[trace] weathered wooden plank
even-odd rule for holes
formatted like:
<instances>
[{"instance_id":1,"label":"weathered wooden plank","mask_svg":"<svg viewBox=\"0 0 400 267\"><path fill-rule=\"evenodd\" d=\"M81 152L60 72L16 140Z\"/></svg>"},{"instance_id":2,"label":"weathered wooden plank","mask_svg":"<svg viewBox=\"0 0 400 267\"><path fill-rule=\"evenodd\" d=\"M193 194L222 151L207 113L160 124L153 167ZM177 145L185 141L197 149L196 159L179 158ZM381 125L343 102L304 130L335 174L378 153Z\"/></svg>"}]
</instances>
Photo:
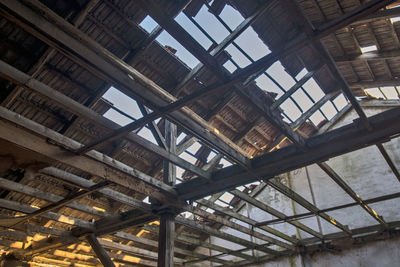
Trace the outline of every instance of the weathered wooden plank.
<instances>
[{"instance_id":1,"label":"weathered wooden plank","mask_svg":"<svg viewBox=\"0 0 400 267\"><path fill-rule=\"evenodd\" d=\"M200 179L193 179L187 182L177 185L178 192L184 199L195 199L209 195L222 189L231 188L254 181L261 177L268 179L278 174L292 170L318 162L374 144L389 139L400 132L400 126L397 119L400 115L400 108L394 108L368 118L373 127L372 131L368 132L360 126L360 121L357 120L350 124L320 135L309 138L306 143L308 150L304 152L294 146L289 146L251 160L253 168L251 174L244 169L238 166L233 166L222 169L213 173L212 179L214 183L212 188Z\"/></svg>"},{"instance_id":2,"label":"weathered wooden plank","mask_svg":"<svg viewBox=\"0 0 400 267\"><path fill-rule=\"evenodd\" d=\"M64 215L53 212L52 211L39 215L41 217L70 225L80 227L89 230L93 231L94 227L94 224L83 220ZM2 208L20 212L22 213L29 214L34 212L38 210L38 208L32 207L28 205L14 201L4 199L0 199L0 207ZM4 219L0 219L0 225L7 227L12 227L15 223L14 218L9 218L12 220Z\"/></svg>"},{"instance_id":3,"label":"weathered wooden plank","mask_svg":"<svg viewBox=\"0 0 400 267\"><path fill-rule=\"evenodd\" d=\"M174 253L175 223L174 219L176 215L171 210L167 209L160 212L160 229L158 237L158 267L174 267ZM177 127L168 120L165 120L165 140L168 150L172 153L176 154L176 149ZM164 160L163 165L163 183L170 185L175 185L176 181L176 167L170 163Z\"/></svg>"},{"instance_id":4,"label":"weathered wooden plank","mask_svg":"<svg viewBox=\"0 0 400 267\"><path fill-rule=\"evenodd\" d=\"M115 250L120 250L126 253L140 257L143 257L153 259L157 259L158 256L156 252L154 252L139 248L135 248L135 247L123 244L121 244L104 239L99 238L98 242L104 247L108 249ZM182 259L174 257L174 262L178 262L176 263L182 262Z\"/></svg>"},{"instance_id":5,"label":"weathered wooden plank","mask_svg":"<svg viewBox=\"0 0 400 267\"><path fill-rule=\"evenodd\" d=\"M93 250L103 265L105 267L115 267L115 265L110 258L110 257L104 249L99 242L97 238L94 234L90 234L85 237L91 246Z\"/></svg>"},{"instance_id":6,"label":"weathered wooden plank","mask_svg":"<svg viewBox=\"0 0 400 267\"><path fill-rule=\"evenodd\" d=\"M95 124L99 124L104 127L110 129L118 129L119 125L88 108L48 86L36 80L8 64L3 61L0 61L1 76L19 85L32 90L54 101L69 111L77 115L88 119ZM195 166L160 147L134 133L127 134L127 139L154 153L184 169L192 172L200 176L204 176L208 177L207 174Z\"/></svg>"},{"instance_id":7,"label":"weathered wooden plank","mask_svg":"<svg viewBox=\"0 0 400 267\"><path fill-rule=\"evenodd\" d=\"M66 206L76 208L85 212L94 210L87 206L73 201L74 201L109 185L109 183L105 182L94 185L86 190L83 190L66 198L64 198L39 190L1 178L0 179L0 187L7 188L10 190L19 192L24 193L28 192L33 193L31 192L39 193L39 195L29 194L33 197L37 197L48 200L50 199L45 195L50 195L50 197L53 200L58 198L60 200L55 201L51 204L42 208L38 209L31 213L25 216L21 216L13 219L8 219L9 222L14 221L12 224L14 227L26 221L35 217L59 208Z\"/></svg>"},{"instance_id":8,"label":"weathered wooden plank","mask_svg":"<svg viewBox=\"0 0 400 267\"><path fill-rule=\"evenodd\" d=\"M200 239L189 236L182 234L176 235L176 239L187 244L203 247L211 250L233 255L244 259L252 259L255 257L245 254L246 253L237 252L231 249L227 248L211 243L200 240ZM158 233L159 230L158 227L150 225L146 225L142 227L144 229L154 233Z\"/></svg>"},{"instance_id":9,"label":"weathered wooden plank","mask_svg":"<svg viewBox=\"0 0 400 267\"><path fill-rule=\"evenodd\" d=\"M91 181L78 176L56 168L52 167L48 167L40 170L40 172L54 177L73 184L83 188L87 188L96 184ZM141 201L114 190L110 188L105 188L98 191L109 198L130 206L134 208L140 209L144 211L150 212L151 208L150 204L145 203ZM49 201L58 201L54 198L50 199L50 194L47 195Z\"/></svg>"},{"instance_id":10,"label":"weathered wooden plank","mask_svg":"<svg viewBox=\"0 0 400 267\"><path fill-rule=\"evenodd\" d=\"M236 219L246 223L254 227L257 227L257 221L254 220L230 209L221 207L210 201L205 199L195 201L198 203L211 208L225 215ZM258 228L277 236L294 244L297 244L301 242L297 238L291 237L273 228L269 227L262 226Z\"/></svg>"},{"instance_id":11,"label":"weathered wooden plank","mask_svg":"<svg viewBox=\"0 0 400 267\"><path fill-rule=\"evenodd\" d=\"M65 137L41 125L20 116L4 108L0 108L0 116L3 120L7 120L45 137L40 137L27 132L3 121L0 122L2 129L0 138L41 155L51 164L58 161L83 171L100 177L104 179L124 186L138 192L147 194L156 198L168 202L168 198L163 194L152 189L144 184L144 180L156 187L164 188L164 192L168 192L173 195L175 190L159 181L128 166L95 151L91 151L85 156L78 156L72 152L63 148L58 145L49 144L46 139L52 140L71 150L82 145L75 141ZM136 179L131 179L135 177L141 177L144 179L140 182ZM108 175L111 173L115 175Z\"/></svg>"},{"instance_id":12,"label":"weathered wooden plank","mask_svg":"<svg viewBox=\"0 0 400 267\"><path fill-rule=\"evenodd\" d=\"M269 248L264 245L260 245L249 241L224 232L218 230L203 224L200 224L194 221L179 217L176 217L176 222L178 223L186 226L206 233L227 240L231 242L236 243L251 249L254 249L262 251L271 255L279 255L285 253L282 251L277 251Z\"/></svg>"},{"instance_id":13,"label":"weathered wooden plank","mask_svg":"<svg viewBox=\"0 0 400 267\"><path fill-rule=\"evenodd\" d=\"M381 61L381 60L399 58L400 56L400 49L395 49L397 50L381 51L372 51L364 53L360 55L350 55L336 56L332 58L338 63L344 62L361 61L366 61L364 60L372 61L376 60Z\"/></svg>"},{"instance_id":14,"label":"weathered wooden plank","mask_svg":"<svg viewBox=\"0 0 400 267\"><path fill-rule=\"evenodd\" d=\"M380 79L369 81L362 81L348 83L351 88L366 88L364 89L377 87L392 86L400 86L400 79L392 78L394 79L384 79L386 80Z\"/></svg>"},{"instance_id":15,"label":"weathered wooden plank","mask_svg":"<svg viewBox=\"0 0 400 267\"><path fill-rule=\"evenodd\" d=\"M41 17L31 9L16 1L10 2L2 0L0 3L12 10L17 14L29 21L40 30L53 37L53 41L47 38L28 25L15 18L13 20L29 32L34 34L39 38L60 50L69 56L72 54L53 42L56 40L65 45L92 64L97 70L101 77L106 79L129 95L140 101L154 110L156 110L176 100L175 98L127 64L113 55L61 18L38 1L34 0L29 1L30 5L41 11ZM183 108L178 111L172 112L167 115L170 119L185 128L185 129L217 150L227 155L234 160L243 164L247 164L247 158L241 153L241 149L223 135L214 133L214 128L203 120L203 119L188 108ZM50 23L47 19L51 20L54 23Z\"/></svg>"},{"instance_id":16,"label":"weathered wooden plank","mask_svg":"<svg viewBox=\"0 0 400 267\"><path fill-rule=\"evenodd\" d=\"M254 236L255 238L275 244L283 248L295 251L295 247L292 245L261 233L245 227L230 220L222 218L222 217L209 213L199 208L193 206L185 205L184 209L200 216L208 220L214 221L220 223L225 226L229 227L233 229L246 234L250 236Z\"/></svg>"},{"instance_id":17,"label":"weathered wooden plank","mask_svg":"<svg viewBox=\"0 0 400 267\"><path fill-rule=\"evenodd\" d=\"M235 191L231 191L232 194L244 200L250 204L255 206L269 213L274 216L283 219L287 218L286 217L286 215L279 211L254 198L253 198L242 192L238 190L233 190ZM307 226L297 221L288 221L288 223L318 238L323 239L323 235L319 233Z\"/></svg>"},{"instance_id":18,"label":"weathered wooden plank","mask_svg":"<svg viewBox=\"0 0 400 267\"><path fill-rule=\"evenodd\" d=\"M130 234L122 232L118 232L113 235L120 238L121 238L141 244L147 245L151 247L156 248L158 247L158 243L159 242L148 239L140 237ZM204 259L207 258L208 260L209 255L198 253L177 247L174 248L175 253L176 253L188 256L194 258ZM216 259L211 261L215 262L229 265L229 262L224 260L223 260Z\"/></svg>"}]
</instances>

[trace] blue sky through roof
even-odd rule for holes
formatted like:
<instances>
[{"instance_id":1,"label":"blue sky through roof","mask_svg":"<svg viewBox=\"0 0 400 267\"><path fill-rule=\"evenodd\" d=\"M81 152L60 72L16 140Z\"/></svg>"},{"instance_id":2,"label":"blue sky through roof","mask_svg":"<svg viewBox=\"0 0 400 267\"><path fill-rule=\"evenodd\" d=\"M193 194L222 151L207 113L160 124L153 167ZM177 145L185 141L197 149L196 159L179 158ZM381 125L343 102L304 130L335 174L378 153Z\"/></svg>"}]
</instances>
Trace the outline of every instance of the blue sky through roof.
<instances>
[{"instance_id":1,"label":"blue sky through roof","mask_svg":"<svg viewBox=\"0 0 400 267\"><path fill-rule=\"evenodd\" d=\"M245 19L235 9L226 4L219 18L223 20L222 24L216 16L209 12L207 7L204 5L193 19L195 23L183 13L179 14L175 19L205 50L209 49L213 42L220 43L229 35L229 31L234 29ZM238 66L243 68L248 65L271 52L258 36L251 26L235 39L235 45L231 44L225 49L232 57L223 66L232 73ZM280 106L288 118L294 121L298 118L316 102L325 95L315 81L311 78L303 87L306 92L298 90ZM270 78L265 74L260 75L256 80L256 84L263 90L276 93L278 98L297 81L285 71L281 63L277 61L266 71ZM103 96L117 108L136 119L143 117L135 101L116 89L112 87ZM156 40L163 46L169 46L177 50L175 55L190 68L194 68L200 62L164 29ZM326 118L330 119L337 113L331 101L329 101L309 118L316 125ZM132 119L111 108L104 116L122 125L132 122ZM149 15L139 25L150 34L158 25ZM192 155L199 149L200 144L196 143L181 157L193 163L194 159ZM333 101L340 111L343 107L348 103L342 94ZM155 143L155 139L148 128L143 128L138 134ZM382 90L390 97L397 96L396 92L386 88ZM298 80L308 72L304 69L294 78ZM201 26L212 39L208 37L194 24L196 23ZM225 158L220 161L225 166L232 165ZM211 152L207 161L212 159L217 153ZM186 134L182 134L178 139L183 139ZM230 29L225 29L224 22ZM293 100L300 106L300 110ZM311 101L306 94L310 95ZM184 171L180 170L180 174Z\"/></svg>"}]
</instances>

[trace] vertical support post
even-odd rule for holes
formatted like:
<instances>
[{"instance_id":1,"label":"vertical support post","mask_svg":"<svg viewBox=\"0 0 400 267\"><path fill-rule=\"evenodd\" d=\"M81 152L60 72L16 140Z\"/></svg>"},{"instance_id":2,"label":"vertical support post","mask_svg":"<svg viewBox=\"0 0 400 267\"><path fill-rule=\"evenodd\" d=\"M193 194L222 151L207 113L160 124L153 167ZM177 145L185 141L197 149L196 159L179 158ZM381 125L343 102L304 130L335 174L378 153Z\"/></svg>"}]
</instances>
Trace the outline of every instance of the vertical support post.
<instances>
[{"instance_id":1,"label":"vertical support post","mask_svg":"<svg viewBox=\"0 0 400 267\"><path fill-rule=\"evenodd\" d=\"M176 140L177 130L176 125L173 124L167 120L165 120L165 141L167 146L170 153L176 154ZM172 186L175 185L176 179L176 167L168 161L163 161L164 167L163 182L167 184Z\"/></svg>"},{"instance_id":2,"label":"vertical support post","mask_svg":"<svg viewBox=\"0 0 400 267\"><path fill-rule=\"evenodd\" d=\"M174 220L175 216L174 212L168 209L160 213L160 223L158 245L158 267L170 267L174 266L174 244L175 224ZM167 120L165 120L165 141L167 145L167 149L172 153L176 153L176 137L177 131L176 126ZM169 185L175 185L176 179L176 167L172 164L167 161L163 162L164 167L163 182Z\"/></svg>"},{"instance_id":3,"label":"vertical support post","mask_svg":"<svg viewBox=\"0 0 400 267\"><path fill-rule=\"evenodd\" d=\"M86 238L95 253L101 262L103 266L108 267L115 267L114 263L111 260L108 254L100 244L98 241L96 236L92 233L93 234L89 234Z\"/></svg>"},{"instance_id":4,"label":"vertical support post","mask_svg":"<svg viewBox=\"0 0 400 267\"><path fill-rule=\"evenodd\" d=\"M160 221L159 235L158 246L158 267L174 267L174 242L175 224L174 220L175 214L166 212L160 215Z\"/></svg>"}]
</instances>

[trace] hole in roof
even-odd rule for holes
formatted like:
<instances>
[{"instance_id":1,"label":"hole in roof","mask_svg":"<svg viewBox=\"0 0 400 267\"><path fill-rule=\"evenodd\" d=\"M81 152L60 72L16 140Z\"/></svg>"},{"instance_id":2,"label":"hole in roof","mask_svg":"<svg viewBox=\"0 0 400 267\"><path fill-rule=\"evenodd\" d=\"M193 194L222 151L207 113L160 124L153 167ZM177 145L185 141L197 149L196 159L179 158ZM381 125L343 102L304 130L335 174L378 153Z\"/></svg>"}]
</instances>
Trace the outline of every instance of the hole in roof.
<instances>
[{"instance_id":1,"label":"hole in roof","mask_svg":"<svg viewBox=\"0 0 400 267\"><path fill-rule=\"evenodd\" d=\"M103 116L108 119L116 123L121 126L124 126L132 122L133 122L133 120L125 116L113 109L109 109Z\"/></svg>"},{"instance_id":2,"label":"hole in roof","mask_svg":"<svg viewBox=\"0 0 400 267\"><path fill-rule=\"evenodd\" d=\"M325 94L312 77L303 85L303 87L312 98L315 101L317 101L324 97Z\"/></svg>"},{"instance_id":3,"label":"hole in roof","mask_svg":"<svg viewBox=\"0 0 400 267\"><path fill-rule=\"evenodd\" d=\"M257 60L264 56L265 56L271 52L267 46L262 41L254 30L251 27L247 29L235 39L235 43L244 51L254 60Z\"/></svg>"},{"instance_id":4,"label":"hole in roof","mask_svg":"<svg viewBox=\"0 0 400 267\"><path fill-rule=\"evenodd\" d=\"M400 16L396 16L398 17L394 17L390 18L390 20L392 24L396 22L400 21ZM389 9L393 9L400 8L400 4L395 5L397 4L390 6L389 5Z\"/></svg>"},{"instance_id":5,"label":"hole in roof","mask_svg":"<svg viewBox=\"0 0 400 267\"><path fill-rule=\"evenodd\" d=\"M230 44L225 50L226 51L230 54L232 60L242 68L248 66L251 62L244 54L237 49L234 45Z\"/></svg>"},{"instance_id":6,"label":"hole in roof","mask_svg":"<svg viewBox=\"0 0 400 267\"><path fill-rule=\"evenodd\" d=\"M282 103L280 107L282 108L290 119L294 121L300 117L302 113L301 112L296 106L291 99L287 99Z\"/></svg>"},{"instance_id":7,"label":"hole in roof","mask_svg":"<svg viewBox=\"0 0 400 267\"><path fill-rule=\"evenodd\" d=\"M194 154L199 150L201 146L199 142L197 142L195 143L188 148L187 151L188 151L193 154Z\"/></svg>"},{"instance_id":8,"label":"hole in roof","mask_svg":"<svg viewBox=\"0 0 400 267\"><path fill-rule=\"evenodd\" d=\"M313 106L313 103L305 93L301 90L297 90L292 96L294 100L295 101L300 105L303 110L303 111L307 111L309 109Z\"/></svg>"},{"instance_id":9,"label":"hole in roof","mask_svg":"<svg viewBox=\"0 0 400 267\"><path fill-rule=\"evenodd\" d=\"M285 112L282 112L283 117L283 121L290 124L291 123L294 121L288 117Z\"/></svg>"},{"instance_id":10,"label":"hole in roof","mask_svg":"<svg viewBox=\"0 0 400 267\"><path fill-rule=\"evenodd\" d=\"M363 90L368 94L376 98L380 98L383 99L384 97L381 91L377 88L370 88Z\"/></svg>"},{"instance_id":11,"label":"hole in roof","mask_svg":"<svg viewBox=\"0 0 400 267\"><path fill-rule=\"evenodd\" d=\"M327 101L321 108L322 111L328 119L329 120L333 118L337 113L337 112L334 107L331 101Z\"/></svg>"},{"instance_id":12,"label":"hole in roof","mask_svg":"<svg viewBox=\"0 0 400 267\"><path fill-rule=\"evenodd\" d=\"M143 199L142 202L149 204L150 204L149 197L150 196L145 196L147 197Z\"/></svg>"},{"instance_id":13,"label":"hole in roof","mask_svg":"<svg viewBox=\"0 0 400 267\"><path fill-rule=\"evenodd\" d=\"M310 119L315 126L319 126L317 125L324 120L325 120L325 119L320 111L316 111L313 115L310 116Z\"/></svg>"},{"instance_id":14,"label":"hole in roof","mask_svg":"<svg viewBox=\"0 0 400 267\"><path fill-rule=\"evenodd\" d=\"M216 204L223 207L227 207L230 205L226 203L219 200L216 200L215 203Z\"/></svg>"},{"instance_id":15,"label":"hole in roof","mask_svg":"<svg viewBox=\"0 0 400 267\"><path fill-rule=\"evenodd\" d=\"M271 75L271 77L275 79L281 86L287 90L295 84L295 82L293 78L285 71L283 67L279 61L277 61L268 69L267 73Z\"/></svg>"},{"instance_id":16,"label":"hole in roof","mask_svg":"<svg viewBox=\"0 0 400 267\"><path fill-rule=\"evenodd\" d=\"M229 192L225 192L220 198L222 200L228 203L230 203L230 202L234 196L230 193Z\"/></svg>"},{"instance_id":17,"label":"hole in roof","mask_svg":"<svg viewBox=\"0 0 400 267\"><path fill-rule=\"evenodd\" d=\"M140 130L138 134L140 136L157 145L157 142L154 137L151 131L147 128L144 128Z\"/></svg>"},{"instance_id":18,"label":"hole in roof","mask_svg":"<svg viewBox=\"0 0 400 267\"><path fill-rule=\"evenodd\" d=\"M381 87L381 89L383 93L387 98L388 99L399 99L399 96L397 92L394 87L390 87L390 86L388 87Z\"/></svg>"},{"instance_id":19,"label":"hole in roof","mask_svg":"<svg viewBox=\"0 0 400 267\"><path fill-rule=\"evenodd\" d=\"M197 160L195 157L186 152L184 152L180 155L179 156L179 157L193 164L195 164Z\"/></svg>"},{"instance_id":20,"label":"hole in roof","mask_svg":"<svg viewBox=\"0 0 400 267\"><path fill-rule=\"evenodd\" d=\"M232 163L226 159L224 158L222 158L220 162L221 165L222 163L223 167L224 168L232 165Z\"/></svg>"},{"instance_id":21,"label":"hole in roof","mask_svg":"<svg viewBox=\"0 0 400 267\"><path fill-rule=\"evenodd\" d=\"M179 214L181 215L185 218L187 218L191 217L191 213L189 212L183 212Z\"/></svg>"},{"instance_id":22,"label":"hole in roof","mask_svg":"<svg viewBox=\"0 0 400 267\"><path fill-rule=\"evenodd\" d=\"M396 22L400 21L400 17L392 17L394 18L390 18L391 23L394 24Z\"/></svg>"},{"instance_id":23,"label":"hole in roof","mask_svg":"<svg viewBox=\"0 0 400 267\"><path fill-rule=\"evenodd\" d=\"M127 115L137 119L141 118L142 116L141 112L135 100L113 87L110 87L103 95L102 97L112 103L114 107L127 114Z\"/></svg>"},{"instance_id":24,"label":"hole in roof","mask_svg":"<svg viewBox=\"0 0 400 267\"><path fill-rule=\"evenodd\" d=\"M185 170L177 166L176 167L176 174L177 178L180 178L181 179L183 174Z\"/></svg>"},{"instance_id":25,"label":"hole in roof","mask_svg":"<svg viewBox=\"0 0 400 267\"><path fill-rule=\"evenodd\" d=\"M242 15L236 9L229 5L225 5L222 11L219 16L229 27L232 30L234 30L238 25L244 21L244 19Z\"/></svg>"},{"instance_id":26,"label":"hole in roof","mask_svg":"<svg viewBox=\"0 0 400 267\"><path fill-rule=\"evenodd\" d=\"M175 21L185 29L201 46L207 50L212 44L212 41L191 21L190 20L182 11L176 18L175 16Z\"/></svg>"},{"instance_id":27,"label":"hole in roof","mask_svg":"<svg viewBox=\"0 0 400 267\"><path fill-rule=\"evenodd\" d=\"M240 191L242 191L246 188L244 186L240 186L235 189L238 189Z\"/></svg>"},{"instance_id":28,"label":"hole in roof","mask_svg":"<svg viewBox=\"0 0 400 267\"><path fill-rule=\"evenodd\" d=\"M151 33L158 25L148 14L142 21L139 25L140 26L146 31L149 33Z\"/></svg>"},{"instance_id":29,"label":"hole in roof","mask_svg":"<svg viewBox=\"0 0 400 267\"><path fill-rule=\"evenodd\" d=\"M184 63L189 67L193 69L196 65L200 63L200 61L195 57L187 50L177 41L167 32L164 30L156 39L158 42L164 46L168 46L176 50L175 55L177 57Z\"/></svg>"},{"instance_id":30,"label":"hole in roof","mask_svg":"<svg viewBox=\"0 0 400 267\"><path fill-rule=\"evenodd\" d=\"M186 133L182 132L182 134L181 132L177 138L177 141L176 141L179 145L180 141L181 143L182 141L187 135Z\"/></svg>"},{"instance_id":31,"label":"hole in roof","mask_svg":"<svg viewBox=\"0 0 400 267\"><path fill-rule=\"evenodd\" d=\"M284 92L270 79L264 74L262 74L256 79L255 79L257 86L258 86L262 89L268 92L272 92L277 94L277 97L275 98L278 98L283 95Z\"/></svg>"},{"instance_id":32,"label":"hole in roof","mask_svg":"<svg viewBox=\"0 0 400 267\"><path fill-rule=\"evenodd\" d=\"M212 151L211 151L207 158L207 162L210 162L216 155L216 153Z\"/></svg>"},{"instance_id":33,"label":"hole in roof","mask_svg":"<svg viewBox=\"0 0 400 267\"><path fill-rule=\"evenodd\" d=\"M299 80L305 76L308 72L306 68L304 68L295 76L296 80Z\"/></svg>"},{"instance_id":34,"label":"hole in roof","mask_svg":"<svg viewBox=\"0 0 400 267\"><path fill-rule=\"evenodd\" d=\"M373 51L377 51L377 46L375 45L370 45L372 46L360 47L362 53L372 52Z\"/></svg>"},{"instance_id":35,"label":"hole in roof","mask_svg":"<svg viewBox=\"0 0 400 267\"><path fill-rule=\"evenodd\" d=\"M206 212L213 213L215 211L213 209L209 208L208 209L207 207Z\"/></svg>"},{"instance_id":36,"label":"hole in roof","mask_svg":"<svg viewBox=\"0 0 400 267\"><path fill-rule=\"evenodd\" d=\"M223 64L224 67L231 73L233 73L236 69L237 71L237 67L233 64L231 60L229 60Z\"/></svg>"},{"instance_id":37,"label":"hole in roof","mask_svg":"<svg viewBox=\"0 0 400 267\"><path fill-rule=\"evenodd\" d=\"M342 109L348 104L346 99L343 94L340 94L340 95L336 97L333 101L333 102L340 111Z\"/></svg>"},{"instance_id":38,"label":"hole in roof","mask_svg":"<svg viewBox=\"0 0 400 267\"><path fill-rule=\"evenodd\" d=\"M197 14L194 18L197 23L218 43L222 42L229 34L229 32L218 20L212 13L208 12L208 9L204 4Z\"/></svg>"},{"instance_id":39,"label":"hole in roof","mask_svg":"<svg viewBox=\"0 0 400 267\"><path fill-rule=\"evenodd\" d=\"M120 126L124 126L132 122L137 119L142 117L141 113L137 105L136 101L126 95L115 88L111 87L101 96L112 104L110 108L103 116L120 125Z\"/></svg>"}]
</instances>

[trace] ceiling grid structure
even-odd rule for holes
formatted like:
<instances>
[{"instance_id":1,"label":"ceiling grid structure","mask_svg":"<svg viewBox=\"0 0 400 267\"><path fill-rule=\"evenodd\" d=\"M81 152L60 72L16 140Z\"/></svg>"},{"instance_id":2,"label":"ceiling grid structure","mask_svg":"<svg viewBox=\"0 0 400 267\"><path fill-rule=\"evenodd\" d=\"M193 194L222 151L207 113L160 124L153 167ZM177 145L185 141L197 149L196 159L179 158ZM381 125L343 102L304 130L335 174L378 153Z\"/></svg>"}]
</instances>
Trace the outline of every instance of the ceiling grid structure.
<instances>
[{"instance_id":1,"label":"ceiling grid structure","mask_svg":"<svg viewBox=\"0 0 400 267\"><path fill-rule=\"evenodd\" d=\"M0 170L1 254L27 262L33 266L59 265L79 266L245 266L291 255L341 248L334 241L352 239L354 243L397 235L400 222L388 220L373 204L398 198L398 192L372 197L363 195L329 159L372 146L377 148L393 177L400 181L397 159L384 144L399 137L399 52L400 3L396 1L320 0L251 1L233 0L184 0L174 1L78 0L72 1L0 0L0 81L2 88L0 95ZM296 192L296 186L282 180L281 175L311 165L318 166L351 202L325 207ZM357 206L374 222L362 227L348 226L345 219L333 212ZM281 209L259 198L267 190L273 190L280 198L290 200L301 212ZM349 113L357 116L350 124L332 128ZM260 220L244 209L251 207L272 218ZM320 220L334 229L331 233L306 219ZM384 110L371 116L366 110L371 106ZM215 244L214 238L224 242Z\"/></svg>"}]
</instances>

